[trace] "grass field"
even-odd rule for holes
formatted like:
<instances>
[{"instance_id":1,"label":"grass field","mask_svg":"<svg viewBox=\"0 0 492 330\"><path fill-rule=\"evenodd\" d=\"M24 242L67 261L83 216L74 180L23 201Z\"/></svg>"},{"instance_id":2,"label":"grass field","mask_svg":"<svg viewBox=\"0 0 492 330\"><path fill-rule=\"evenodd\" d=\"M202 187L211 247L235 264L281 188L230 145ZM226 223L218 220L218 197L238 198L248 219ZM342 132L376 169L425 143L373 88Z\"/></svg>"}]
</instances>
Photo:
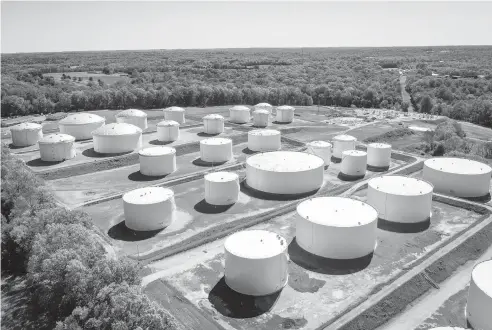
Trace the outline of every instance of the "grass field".
<instances>
[{"instance_id":1,"label":"grass field","mask_svg":"<svg viewBox=\"0 0 492 330\"><path fill-rule=\"evenodd\" d=\"M60 81L63 74L71 77L72 79L76 77L78 83L78 78L81 78L84 85L88 81L91 76L95 83L99 79L109 86L115 83L120 81L124 82L128 82L130 79L127 74L114 73L110 75L99 72L60 72L58 73L45 73L44 76L49 76L53 77L56 81Z\"/></svg>"}]
</instances>

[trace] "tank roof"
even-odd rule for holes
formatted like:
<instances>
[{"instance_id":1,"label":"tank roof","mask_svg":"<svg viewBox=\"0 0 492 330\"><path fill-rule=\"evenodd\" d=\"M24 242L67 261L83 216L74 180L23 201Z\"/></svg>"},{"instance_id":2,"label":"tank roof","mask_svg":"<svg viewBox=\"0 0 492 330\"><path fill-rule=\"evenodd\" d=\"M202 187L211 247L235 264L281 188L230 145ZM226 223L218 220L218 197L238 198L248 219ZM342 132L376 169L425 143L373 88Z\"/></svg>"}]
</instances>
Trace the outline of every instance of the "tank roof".
<instances>
[{"instance_id":1,"label":"tank roof","mask_svg":"<svg viewBox=\"0 0 492 330\"><path fill-rule=\"evenodd\" d=\"M332 144L328 142L324 141L312 141L307 143L307 146L323 148L327 148L332 147Z\"/></svg>"},{"instance_id":2,"label":"tank roof","mask_svg":"<svg viewBox=\"0 0 492 330\"><path fill-rule=\"evenodd\" d=\"M156 125L159 127L168 127L175 126L179 126L181 125L177 122L172 120L163 120L165 121L161 121Z\"/></svg>"},{"instance_id":3,"label":"tank roof","mask_svg":"<svg viewBox=\"0 0 492 330\"><path fill-rule=\"evenodd\" d=\"M122 197L125 202L133 204L150 204L159 203L168 200L174 196L174 192L170 189L161 187L145 187L143 188L136 189L126 193Z\"/></svg>"},{"instance_id":4,"label":"tank roof","mask_svg":"<svg viewBox=\"0 0 492 330\"><path fill-rule=\"evenodd\" d=\"M424 162L425 166L426 166L435 170L449 173L467 175L471 175L491 173L492 169L490 166L480 162L472 160L460 158L440 157L436 158L429 159Z\"/></svg>"},{"instance_id":5,"label":"tank roof","mask_svg":"<svg viewBox=\"0 0 492 330\"><path fill-rule=\"evenodd\" d=\"M176 153L176 149L171 147L161 146L157 146L155 147L151 147L143 149L139 151L139 155L152 157L153 156L160 156L164 155L175 154Z\"/></svg>"},{"instance_id":6,"label":"tank roof","mask_svg":"<svg viewBox=\"0 0 492 330\"><path fill-rule=\"evenodd\" d=\"M298 205L297 210L298 214L309 221L322 225L337 227L354 227L364 225L377 220L378 214L374 208L368 204L354 199L341 197L317 197L302 202Z\"/></svg>"},{"instance_id":7,"label":"tank roof","mask_svg":"<svg viewBox=\"0 0 492 330\"><path fill-rule=\"evenodd\" d=\"M104 125L98 128L92 132L93 135L102 136L113 136L128 135L132 135L141 134L142 130L138 127L134 125L126 123L109 123L111 124Z\"/></svg>"},{"instance_id":8,"label":"tank roof","mask_svg":"<svg viewBox=\"0 0 492 330\"><path fill-rule=\"evenodd\" d=\"M367 152L359 150L346 150L342 152L342 157L344 156L359 157L363 157L367 156Z\"/></svg>"},{"instance_id":9,"label":"tank roof","mask_svg":"<svg viewBox=\"0 0 492 330\"><path fill-rule=\"evenodd\" d=\"M222 172L218 172L210 173L208 174L204 177L206 181L219 182L226 182L238 180L239 176L235 173L231 172L220 171Z\"/></svg>"},{"instance_id":10,"label":"tank roof","mask_svg":"<svg viewBox=\"0 0 492 330\"><path fill-rule=\"evenodd\" d=\"M257 109L259 110L255 110L254 109L253 114L257 113L258 114L268 114L269 116L270 112L268 110L262 109Z\"/></svg>"},{"instance_id":11,"label":"tank roof","mask_svg":"<svg viewBox=\"0 0 492 330\"><path fill-rule=\"evenodd\" d=\"M115 117L147 117L147 114L143 111L136 109L130 109L122 111L115 115Z\"/></svg>"},{"instance_id":12,"label":"tank roof","mask_svg":"<svg viewBox=\"0 0 492 330\"><path fill-rule=\"evenodd\" d=\"M268 103L266 103L262 102L264 103L259 103L254 106L256 107L272 107L272 105Z\"/></svg>"},{"instance_id":13,"label":"tank roof","mask_svg":"<svg viewBox=\"0 0 492 330\"><path fill-rule=\"evenodd\" d=\"M242 105L237 105L230 108L230 110L246 111L250 111L250 108L247 107Z\"/></svg>"},{"instance_id":14,"label":"tank roof","mask_svg":"<svg viewBox=\"0 0 492 330\"><path fill-rule=\"evenodd\" d=\"M343 135L338 135L334 137L333 138L334 141L356 141L358 140L354 137L350 135L342 134Z\"/></svg>"},{"instance_id":15,"label":"tank roof","mask_svg":"<svg viewBox=\"0 0 492 330\"><path fill-rule=\"evenodd\" d=\"M164 111L170 111L181 112L185 112L185 109L181 107L173 106L171 107L165 108Z\"/></svg>"},{"instance_id":16,"label":"tank roof","mask_svg":"<svg viewBox=\"0 0 492 330\"><path fill-rule=\"evenodd\" d=\"M281 134L280 131L271 129L259 129L255 130L252 130L248 132L249 135L262 136L268 136L279 135Z\"/></svg>"},{"instance_id":17,"label":"tank roof","mask_svg":"<svg viewBox=\"0 0 492 330\"><path fill-rule=\"evenodd\" d=\"M294 112L295 108L294 107L286 105L284 105L277 107L276 110L293 110Z\"/></svg>"},{"instance_id":18,"label":"tank roof","mask_svg":"<svg viewBox=\"0 0 492 330\"><path fill-rule=\"evenodd\" d=\"M487 260L479 263L475 266L472 272L472 278L475 283L483 292L487 294L489 298L492 298L492 258L491 260Z\"/></svg>"},{"instance_id":19,"label":"tank roof","mask_svg":"<svg viewBox=\"0 0 492 330\"><path fill-rule=\"evenodd\" d=\"M389 144L385 143L372 143L367 146L374 148L378 148L385 149L393 147Z\"/></svg>"},{"instance_id":20,"label":"tank roof","mask_svg":"<svg viewBox=\"0 0 492 330\"><path fill-rule=\"evenodd\" d=\"M78 114L74 114L70 115L59 121L59 124L66 125L80 125L96 123L105 122L105 118L94 114L86 113L76 113Z\"/></svg>"},{"instance_id":21,"label":"tank roof","mask_svg":"<svg viewBox=\"0 0 492 330\"><path fill-rule=\"evenodd\" d=\"M385 175L387 176L382 176L371 179L367 184L374 189L375 189L384 193L396 195L412 196L425 195L433 192L433 185L426 181L416 178L409 177L405 176L391 175Z\"/></svg>"},{"instance_id":22,"label":"tank roof","mask_svg":"<svg viewBox=\"0 0 492 330\"><path fill-rule=\"evenodd\" d=\"M219 145L232 143L232 140L228 138L209 138L200 141L200 144L213 145Z\"/></svg>"},{"instance_id":23,"label":"tank roof","mask_svg":"<svg viewBox=\"0 0 492 330\"><path fill-rule=\"evenodd\" d=\"M37 142L40 144L50 144L65 143L74 142L76 138L72 136L67 134L56 133L54 134L50 134L43 137Z\"/></svg>"},{"instance_id":24,"label":"tank roof","mask_svg":"<svg viewBox=\"0 0 492 330\"><path fill-rule=\"evenodd\" d=\"M224 120L224 117L222 115L216 114L211 114L204 116L203 119L206 120Z\"/></svg>"},{"instance_id":25,"label":"tank roof","mask_svg":"<svg viewBox=\"0 0 492 330\"><path fill-rule=\"evenodd\" d=\"M261 170L276 172L295 172L308 171L308 170L324 166L324 160L320 157L302 152L286 151L275 151L273 152L261 153L249 157L246 162L248 165Z\"/></svg>"},{"instance_id":26,"label":"tank roof","mask_svg":"<svg viewBox=\"0 0 492 330\"><path fill-rule=\"evenodd\" d=\"M42 129L42 125L35 123L31 123L27 122L25 123L21 123L11 127L10 130L13 131L34 130L38 130Z\"/></svg>"},{"instance_id":27,"label":"tank roof","mask_svg":"<svg viewBox=\"0 0 492 330\"><path fill-rule=\"evenodd\" d=\"M236 232L227 238L224 244L225 249L230 253L242 258L255 259L264 259L273 257L285 252L288 246L285 238L273 232L262 230L246 230L244 231Z\"/></svg>"}]
</instances>

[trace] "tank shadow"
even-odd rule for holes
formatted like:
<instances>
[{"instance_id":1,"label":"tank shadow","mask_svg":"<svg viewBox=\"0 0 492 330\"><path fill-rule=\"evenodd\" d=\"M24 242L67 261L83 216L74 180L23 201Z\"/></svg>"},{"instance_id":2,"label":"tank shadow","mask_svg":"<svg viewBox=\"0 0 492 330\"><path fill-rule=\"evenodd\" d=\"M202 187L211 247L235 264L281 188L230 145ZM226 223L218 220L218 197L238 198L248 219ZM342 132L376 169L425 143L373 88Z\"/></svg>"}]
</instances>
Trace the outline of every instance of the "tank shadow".
<instances>
[{"instance_id":1,"label":"tank shadow","mask_svg":"<svg viewBox=\"0 0 492 330\"><path fill-rule=\"evenodd\" d=\"M331 162L336 163L341 163L341 158L340 158L333 156L331 158Z\"/></svg>"},{"instance_id":2,"label":"tank shadow","mask_svg":"<svg viewBox=\"0 0 492 330\"><path fill-rule=\"evenodd\" d=\"M59 164L63 162L64 161L56 161L50 162L41 160L41 158L37 158L26 162L27 165L31 167L38 167L51 166Z\"/></svg>"},{"instance_id":3,"label":"tank shadow","mask_svg":"<svg viewBox=\"0 0 492 330\"><path fill-rule=\"evenodd\" d=\"M154 145L167 145L172 143L175 141L161 141L157 139L155 139L150 141L149 140L149 144Z\"/></svg>"},{"instance_id":4,"label":"tank shadow","mask_svg":"<svg viewBox=\"0 0 492 330\"><path fill-rule=\"evenodd\" d=\"M241 151L245 154L250 155L258 153L257 151L254 151L250 149L247 147L245 148Z\"/></svg>"},{"instance_id":5,"label":"tank shadow","mask_svg":"<svg viewBox=\"0 0 492 330\"><path fill-rule=\"evenodd\" d=\"M367 165L367 170L371 171L372 172L383 172L388 171L390 167L388 166L382 167L378 167L370 165Z\"/></svg>"},{"instance_id":6,"label":"tank shadow","mask_svg":"<svg viewBox=\"0 0 492 330\"><path fill-rule=\"evenodd\" d=\"M125 221L121 221L121 222L115 225L108 230L108 235L113 239L123 241L132 242L144 240L151 238L155 236L164 229L160 229L151 231L137 231L130 229L125 225Z\"/></svg>"},{"instance_id":7,"label":"tank shadow","mask_svg":"<svg viewBox=\"0 0 492 330\"><path fill-rule=\"evenodd\" d=\"M263 126L265 125L258 126L253 124L253 125L250 126L253 128L266 128L271 125Z\"/></svg>"},{"instance_id":8,"label":"tank shadow","mask_svg":"<svg viewBox=\"0 0 492 330\"><path fill-rule=\"evenodd\" d=\"M194 209L198 212L205 214L217 214L222 213L226 211L231 208L234 204L222 205L214 205L206 202L204 198L201 201L194 205Z\"/></svg>"},{"instance_id":9,"label":"tank shadow","mask_svg":"<svg viewBox=\"0 0 492 330\"><path fill-rule=\"evenodd\" d=\"M27 148L31 146L16 146L12 143L10 143L9 145L8 143L8 148L13 150Z\"/></svg>"},{"instance_id":10,"label":"tank shadow","mask_svg":"<svg viewBox=\"0 0 492 330\"><path fill-rule=\"evenodd\" d=\"M295 237L288 246L288 251L291 261L303 268L317 273L333 275L345 275L358 272L364 269L370 265L373 256L372 252L365 256L354 259L334 259L322 257L309 253L311 252L306 251L299 246Z\"/></svg>"},{"instance_id":11,"label":"tank shadow","mask_svg":"<svg viewBox=\"0 0 492 330\"><path fill-rule=\"evenodd\" d=\"M221 162L209 162L205 161L200 158L196 158L198 159L193 160L192 163L197 166L210 167L222 165L226 163L227 163L227 161Z\"/></svg>"},{"instance_id":12,"label":"tank shadow","mask_svg":"<svg viewBox=\"0 0 492 330\"><path fill-rule=\"evenodd\" d=\"M136 171L128 175L128 179L132 181L142 182L149 181L159 180L164 178L168 175L154 176L147 176L143 174L139 171Z\"/></svg>"},{"instance_id":13,"label":"tank shadow","mask_svg":"<svg viewBox=\"0 0 492 330\"><path fill-rule=\"evenodd\" d=\"M364 175L357 175L359 176L348 175L341 172L339 172L339 174L337 176L338 179L345 181L356 181L364 178L366 176Z\"/></svg>"},{"instance_id":14,"label":"tank shadow","mask_svg":"<svg viewBox=\"0 0 492 330\"><path fill-rule=\"evenodd\" d=\"M114 153L108 154L95 152L94 148L90 148L83 151L82 154L83 155L87 157L96 158L105 158L119 156L131 153L131 151L127 152L118 153Z\"/></svg>"},{"instance_id":15,"label":"tank shadow","mask_svg":"<svg viewBox=\"0 0 492 330\"><path fill-rule=\"evenodd\" d=\"M272 124L279 125L287 125L292 123L290 122L284 122L272 121Z\"/></svg>"},{"instance_id":16,"label":"tank shadow","mask_svg":"<svg viewBox=\"0 0 492 330\"><path fill-rule=\"evenodd\" d=\"M265 296L252 296L241 294L231 289L226 283L224 277L222 277L209 293L208 298L209 301L219 313L225 316L238 319L256 317L270 311L278 299L281 291Z\"/></svg>"},{"instance_id":17,"label":"tank shadow","mask_svg":"<svg viewBox=\"0 0 492 330\"><path fill-rule=\"evenodd\" d=\"M463 199L469 200L470 201L486 203L490 201L491 201L492 198L490 193L487 193L489 194L483 196L477 197L464 197Z\"/></svg>"},{"instance_id":18,"label":"tank shadow","mask_svg":"<svg viewBox=\"0 0 492 330\"><path fill-rule=\"evenodd\" d=\"M377 225L379 229L384 230L389 232L406 233L417 233L422 232L426 230L430 227L431 221L430 217L422 222L414 223L399 223L378 218L378 222Z\"/></svg>"},{"instance_id":19,"label":"tank shadow","mask_svg":"<svg viewBox=\"0 0 492 330\"><path fill-rule=\"evenodd\" d=\"M205 137L214 137L219 135L222 133L209 134L204 132L200 132L196 134L198 135L196 136Z\"/></svg>"},{"instance_id":20,"label":"tank shadow","mask_svg":"<svg viewBox=\"0 0 492 330\"><path fill-rule=\"evenodd\" d=\"M296 194L279 194L263 192L255 189L246 184L246 180L243 180L240 184L240 190L249 197L253 197L258 199L278 201L286 201L295 200L307 197L315 194L319 189L314 190L306 193Z\"/></svg>"}]
</instances>

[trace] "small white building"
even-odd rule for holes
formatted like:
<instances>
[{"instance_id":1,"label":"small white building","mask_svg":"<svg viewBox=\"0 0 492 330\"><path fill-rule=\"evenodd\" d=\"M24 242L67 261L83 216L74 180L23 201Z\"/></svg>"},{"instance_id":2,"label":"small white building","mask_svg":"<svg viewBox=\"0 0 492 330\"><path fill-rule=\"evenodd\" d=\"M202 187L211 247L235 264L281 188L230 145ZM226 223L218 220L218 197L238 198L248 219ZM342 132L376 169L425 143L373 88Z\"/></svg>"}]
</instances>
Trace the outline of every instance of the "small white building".
<instances>
[{"instance_id":1,"label":"small white building","mask_svg":"<svg viewBox=\"0 0 492 330\"><path fill-rule=\"evenodd\" d=\"M178 140L180 135L179 129L180 125L178 122L170 120L166 120L159 122L157 125L157 130L158 140L162 142L173 142Z\"/></svg>"},{"instance_id":2,"label":"small white building","mask_svg":"<svg viewBox=\"0 0 492 330\"><path fill-rule=\"evenodd\" d=\"M40 157L42 161L51 162L55 162L67 160L75 157L76 151L74 145L75 137L65 134L50 134L43 137L38 141L40 153Z\"/></svg>"},{"instance_id":3,"label":"small white building","mask_svg":"<svg viewBox=\"0 0 492 330\"><path fill-rule=\"evenodd\" d=\"M34 145L43 137L42 125L35 123L21 123L10 128L11 135L12 139L12 144L17 147L25 147L29 146Z\"/></svg>"},{"instance_id":4,"label":"small white building","mask_svg":"<svg viewBox=\"0 0 492 330\"><path fill-rule=\"evenodd\" d=\"M291 106L283 105L285 106L280 106L276 108L276 121L280 123L292 123L294 119L294 116L295 108Z\"/></svg>"},{"instance_id":5,"label":"small white building","mask_svg":"<svg viewBox=\"0 0 492 330\"><path fill-rule=\"evenodd\" d=\"M276 292L280 290L287 284L288 278L288 263L289 259L287 251L288 245L287 241L281 236L273 232L262 230L248 230L235 233L227 238L224 244L225 253L224 274L226 284L233 290L242 294L253 296L265 296Z\"/></svg>"},{"instance_id":6,"label":"small white building","mask_svg":"<svg viewBox=\"0 0 492 330\"><path fill-rule=\"evenodd\" d=\"M134 125L138 127L142 130L145 130L147 127L147 114L143 111L135 109L129 109L121 112L120 112L115 116L118 123L125 123Z\"/></svg>"},{"instance_id":7,"label":"small white building","mask_svg":"<svg viewBox=\"0 0 492 330\"><path fill-rule=\"evenodd\" d=\"M205 175L204 179L205 183L205 201L210 204L215 205L228 205L236 203L238 199L240 190L239 177L236 173L230 172L216 172Z\"/></svg>"},{"instance_id":8,"label":"small white building","mask_svg":"<svg viewBox=\"0 0 492 330\"><path fill-rule=\"evenodd\" d=\"M163 109L165 120L170 120L175 121L182 125L185 123L185 109L180 107L179 107L174 106Z\"/></svg>"},{"instance_id":9,"label":"small white building","mask_svg":"<svg viewBox=\"0 0 492 330\"><path fill-rule=\"evenodd\" d=\"M210 114L203 117L204 133L209 134L219 134L224 132L224 117L218 114Z\"/></svg>"},{"instance_id":10,"label":"small white building","mask_svg":"<svg viewBox=\"0 0 492 330\"><path fill-rule=\"evenodd\" d=\"M100 127L92 132L94 143L94 151L103 154L114 154L134 151L141 148L142 144L142 130L138 127L134 125L125 123L112 123Z\"/></svg>"},{"instance_id":11,"label":"small white building","mask_svg":"<svg viewBox=\"0 0 492 330\"><path fill-rule=\"evenodd\" d=\"M237 105L237 106L232 107L229 109L230 113L230 121L235 123L242 124L246 123L250 121L250 108L241 105Z\"/></svg>"},{"instance_id":12,"label":"small white building","mask_svg":"<svg viewBox=\"0 0 492 330\"><path fill-rule=\"evenodd\" d=\"M77 114L70 115L59 121L59 125L60 133L67 134L75 137L76 140L81 140L92 139L92 132L105 124L105 118L94 114L86 113L75 113Z\"/></svg>"},{"instance_id":13,"label":"small white building","mask_svg":"<svg viewBox=\"0 0 492 330\"><path fill-rule=\"evenodd\" d=\"M158 146L143 149L139 151L140 171L143 175L150 176L160 176L167 175L173 173L176 169L176 151L173 147Z\"/></svg>"}]
</instances>

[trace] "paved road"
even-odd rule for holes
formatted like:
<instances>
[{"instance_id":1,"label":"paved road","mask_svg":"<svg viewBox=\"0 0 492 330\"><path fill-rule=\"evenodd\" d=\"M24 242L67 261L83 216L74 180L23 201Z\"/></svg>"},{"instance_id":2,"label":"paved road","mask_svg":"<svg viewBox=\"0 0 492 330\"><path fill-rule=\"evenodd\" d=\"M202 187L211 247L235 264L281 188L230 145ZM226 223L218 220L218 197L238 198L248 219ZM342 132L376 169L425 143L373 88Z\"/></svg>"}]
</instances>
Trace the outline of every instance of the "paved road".
<instances>
[{"instance_id":1,"label":"paved road","mask_svg":"<svg viewBox=\"0 0 492 330\"><path fill-rule=\"evenodd\" d=\"M414 112L414 109L410 101L410 97L409 93L405 90L406 84L407 76L401 75L400 78L400 82L402 98L403 102L408 102L410 106L409 105L408 111L409 113Z\"/></svg>"}]
</instances>

